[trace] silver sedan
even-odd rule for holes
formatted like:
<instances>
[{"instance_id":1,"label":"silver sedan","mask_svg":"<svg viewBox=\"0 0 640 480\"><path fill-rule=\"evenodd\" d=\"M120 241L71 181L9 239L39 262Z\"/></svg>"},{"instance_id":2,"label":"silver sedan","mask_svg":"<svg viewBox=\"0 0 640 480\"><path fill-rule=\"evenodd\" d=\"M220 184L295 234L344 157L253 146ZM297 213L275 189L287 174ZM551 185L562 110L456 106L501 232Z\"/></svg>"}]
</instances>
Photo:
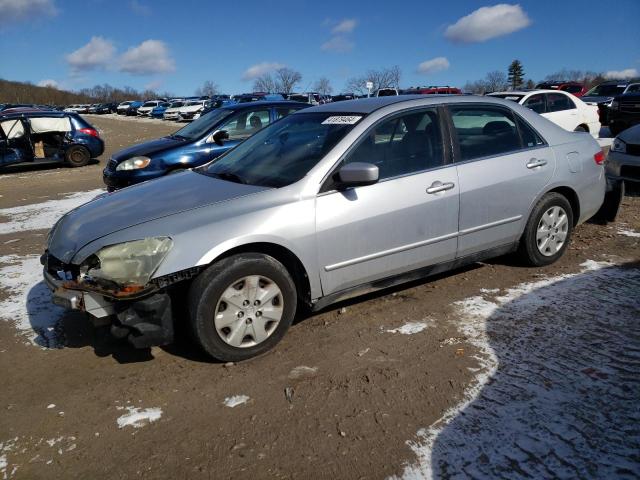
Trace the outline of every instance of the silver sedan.
<instances>
[{"instance_id":1,"label":"silver sedan","mask_svg":"<svg viewBox=\"0 0 640 480\"><path fill-rule=\"evenodd\" d=\"M172 342L174 322L188 322L199 346L214 358L235 362L263 353L278 343L302 306L317 310L331 303L402 282L517 250L525 263L539 267L554 262L564 254L575 226L587 220L600 208L606 190L601 148L589 134L568 132L526 108L502 99L462 96L397 96L338 102L307 109L283 118L203 167L145 183L104 196L66 214L51 231L43 260L45 280L52 290L55 303L111 319L112 333L142 347ZM224 142L226 132L211 132L216 142Z\"/></svg>"}]
</instances>

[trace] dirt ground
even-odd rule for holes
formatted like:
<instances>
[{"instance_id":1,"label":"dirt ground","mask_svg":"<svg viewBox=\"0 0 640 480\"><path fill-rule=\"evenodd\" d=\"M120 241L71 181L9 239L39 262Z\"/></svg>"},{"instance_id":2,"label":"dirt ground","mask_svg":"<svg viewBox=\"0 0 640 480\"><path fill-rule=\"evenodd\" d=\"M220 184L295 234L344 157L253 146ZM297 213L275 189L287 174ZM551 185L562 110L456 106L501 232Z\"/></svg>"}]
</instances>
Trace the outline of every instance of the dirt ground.
<instances>
[{"instance_id":1,"label":"dirt ground","mask_svg":"<svg viewBox=\"0 0 640 480\"><path fill-rule=\"evenodd\" d=\"M106 140L107 150L97 163L76 170L57 166L16 168L0 174L0 479L19 478L203 478L484 478L637 478L640 474L640 271L640 198L626 197L617 223L602 226L588 223L577 228L570 248L557 264L539 269L522 268L510 258L502 258L341 304L297 321L274 351L235 366L212 363L182 338L172 347L137 350L109 338L103 328L93 328L82 314L65 312L50 304L37 258L43 250L47 229L38 221L56 213L55 202L72 205L81 195L102 188L101 170L111 154L120 148L175 131L177 125L88 116Z\"/></svg>"}]
</instances>

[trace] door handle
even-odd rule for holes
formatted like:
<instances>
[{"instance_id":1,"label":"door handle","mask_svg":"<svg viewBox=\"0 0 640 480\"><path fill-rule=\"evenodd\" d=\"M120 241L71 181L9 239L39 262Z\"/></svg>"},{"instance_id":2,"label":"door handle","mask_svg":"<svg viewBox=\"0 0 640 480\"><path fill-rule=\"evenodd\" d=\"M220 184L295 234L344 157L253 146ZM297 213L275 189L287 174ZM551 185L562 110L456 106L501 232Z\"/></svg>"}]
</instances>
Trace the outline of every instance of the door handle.
<instances>
[{"instance_id":1,"label":"door handle","mask_svg":"<svg viewBox=\"0 0 640 480\"><path fill-rule=\"evenodd\" d=\"M547 164L547 161L543 159L538 160L538 159L533 158L535 159L530 159L528 163L526 165L527 168L532 169L534 168L543 166Z\"/></svg>"},{"instance_id":2,"label":"door handle","mask_svg":"<svg viewBox=\"0 0 640 480\"><path fill-rule=\"evenodd\" d=\"M449 190L455 187L455 184L451 182L444 183L440 181L434 181L431 185L431 186L426 189L426 193L429 194L433 194L444 191Z\"/></svg>"}]
</instances>

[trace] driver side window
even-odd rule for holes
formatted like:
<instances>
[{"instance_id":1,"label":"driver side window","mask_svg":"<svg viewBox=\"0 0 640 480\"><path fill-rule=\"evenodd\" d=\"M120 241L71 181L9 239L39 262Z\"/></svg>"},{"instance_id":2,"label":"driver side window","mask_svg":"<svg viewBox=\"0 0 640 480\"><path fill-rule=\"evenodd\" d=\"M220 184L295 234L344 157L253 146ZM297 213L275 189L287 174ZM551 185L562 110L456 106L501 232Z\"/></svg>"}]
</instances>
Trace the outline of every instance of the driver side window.
<instances>
[{"instance_id":1,"label":"driver side window","mask_svg":"<svg viewBox=\"0 0 640 480\"><path fill-rule=\"evenodd\" d=\"M379 166L379 180L415 173L444 165L442 140L436 109L427 109L404 114L388 120L384 120L363 136L355 150L351 152L343 164L355 162L365 162Z\"/></svg>"},{"instance_id":2,"label":"driver side window","mask_svg":"<svg viewBox=\"0 0 640 480\"><path fill-rule=\"evenodd\" d=\"M226 130L229 135L229 140L243 140L249 137L261 129L269 124L269 109L265 110L262 110L246 112L241 112L235 115L220 128L220 130Z\"/></svg>"}]
</instances>

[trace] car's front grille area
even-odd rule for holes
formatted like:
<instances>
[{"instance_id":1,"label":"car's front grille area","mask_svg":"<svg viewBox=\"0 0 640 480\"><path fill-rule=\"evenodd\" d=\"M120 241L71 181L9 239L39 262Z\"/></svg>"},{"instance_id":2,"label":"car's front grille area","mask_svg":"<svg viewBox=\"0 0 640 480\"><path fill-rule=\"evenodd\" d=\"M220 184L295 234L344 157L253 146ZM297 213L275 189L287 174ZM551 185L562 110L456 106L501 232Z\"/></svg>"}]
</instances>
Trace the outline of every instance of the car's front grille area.
<instances>
[{"instance_id":1,"label":"car's front grille area","mask_svg":"<svg viewBox=\"0 0 640 480\"><path fill-rule=\"evenodd\" d=\"M640 102L636 103L620 103L619 106L620 111L633 113L640 112Z\"/></svg>"},{"instance_id":2,"label":"car's front grille area","mask_svg":"<svg viewBox=\"0 0 640 480\"><path fill-rule=\"evenodd\" d=\"M628 166L622 166L620 175L626 178L630 178L635 180L640 181L640 166L630 166L626 165Z\"/></svg>"}]
</instances>

